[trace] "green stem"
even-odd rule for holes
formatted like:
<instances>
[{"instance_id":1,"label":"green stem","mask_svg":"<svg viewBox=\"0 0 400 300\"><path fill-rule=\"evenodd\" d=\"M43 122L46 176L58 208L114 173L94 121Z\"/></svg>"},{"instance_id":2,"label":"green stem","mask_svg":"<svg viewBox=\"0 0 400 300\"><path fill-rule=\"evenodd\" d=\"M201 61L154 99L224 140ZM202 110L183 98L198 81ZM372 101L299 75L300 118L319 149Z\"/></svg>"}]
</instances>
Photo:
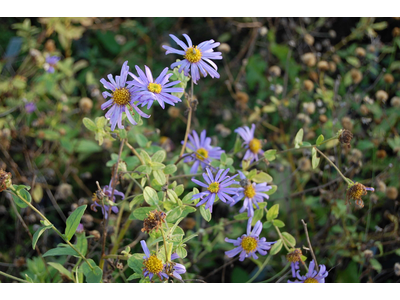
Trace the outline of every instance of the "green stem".
<instances>
[{"instance_id":1,"label":"green stem","mask_svg":"<svg viewBox=\"0 0 400 300\"><path fill-rule=\"evenodd\" d=\"M169 261L168 254L167 245L164 232L162 228L161 227L161 231L160 229L162 235L164 244L165 254L166 263L170 262Z\"/></svg>"},{"instance_id":2,"label":"green stem","mask_svg":"<svg viewBox=\"0 0 400 300\"><path fill-rule=\"evenodd\" d=\"M182 157L185 151L186 146L190 129L191 124L192 110L193 112L192 106L190 101L188 101L188 106L189 112L187 122L187 126L183 145L181 150L180 157ZM193 100L193 95L194 89L193 78L191 81L191 100Z\"/></svg>"},{"instance_id":3,"label":"green stem","mask_svg":"<svg viewBox=\"0 0 400 300\"><path fill-rule=\"evenodd\" d=\"M313 148L315 148L317 152L319 152L321 156L322 156L337 170L340 175L344 180L344 181L348 183L348 185L353 185L354 183L349 179L342 174L342 173L334 163L321 151L316 147Z\"/></svg>"},{"instance_id":4,"label":"green stem","mask_svg":"<svg viewBox=\"0 0 400 300\"><path fill-rule=\"evenodd\" d=\"M282 241L284 246L288 252L290 252L289 248L286 243L286 241L282 235L278 227L274 225L275 229L280 237Z\"/></svg>"},{"instance_id":5,"label":"green stem","mask_svg":"<svg viewBox=\"0 0 400 300\"><path fill-rule=\"evenodd\" d=\"M283 269L278 273L274 275L274 276L267 280L260 282L261 283L266 283L270 282L275 279L279 277L284 274L289 267L290 267L290 263L287 263Z\"/></svg>"},{"instance_id":6,"label":"green stem","mask_svg":"<svg viewBox=\"0 0 400 300\"><path fill-rule=\"evenodd\" d=\"M271 258L273 256L269 255L268 255L264 262L255 275L248 281L245 283L250 283L254 281L266 266Z\"/></svg>"},{"instance_id":7,"label":"green stem","mask_svg":"<svg viewBox=\"0 0 400 300\"><path fill-rule=\"evenodd\" d=\"M65 237L46 217L29 202L22 197L18 194L13 186L10 186L9 190L13 191L14 195L15 195L19 198L40 216L42 219L50 224L51 224L53 230L68 244L71 248L77 252L80 257L86 262L91 269L92 271L93 269L88 260L86 258L79 250L75 248L75 246L71 243Z\"/></svg>"},{"instance_id":8,"label":"green stem","mask_svg":"<svg viewBox=\"0 0 400 300\"><path fill-rule=\"evenodd\" d=\"M1 271L0 270L0 274L6 277L8 277L14 280L16 280L20 282L26 283L30 283L28 281L18 278L8 274Z\"/></svg>"}]
</instances>

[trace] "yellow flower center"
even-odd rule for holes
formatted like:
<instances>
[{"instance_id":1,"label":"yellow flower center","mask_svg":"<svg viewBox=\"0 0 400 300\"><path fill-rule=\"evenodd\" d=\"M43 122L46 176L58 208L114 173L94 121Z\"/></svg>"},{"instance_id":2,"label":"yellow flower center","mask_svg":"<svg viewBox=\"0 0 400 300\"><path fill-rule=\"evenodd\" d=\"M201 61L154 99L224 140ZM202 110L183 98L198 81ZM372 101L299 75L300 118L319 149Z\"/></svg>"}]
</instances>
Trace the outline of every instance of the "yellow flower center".
<instances>
[{"instance_id":1,"label":"yellow flower center","mask_svg":"<svg viewBox=\"0 0 400 300\"><path fill-rule=\"evenodd\" d=\"M317 279L310 277L311 278L307 278L304 282L305 283L319 283Z\"/></svg>"},{"instance_id":2,"label":"yellow flower center","mask_svg":"<svg viewBox=\"0 0 400 300\"><path fill-rule=\"evenodd\" d=\"M255 238L251 237L244 237L242 240L241 245L242 247L246 252L247 253L255 251L257 247L257 240Z\"/></svg>"},{"instance_id":3,"label":"yellow flower center","mask_svg":"<svg viewBox=\"0 0 400 300\"><path fill-rule=\"evenodd\" d=\"M157 274L163 270L163 265L161 260L157 258L158 257L154 254L147 259L145 259L143 263L144 265L148 270L150 272L154 274Z\"/></svg>"},{"instance_id":4,"label":"yellow flower center","mask_svg":"<svg viewBox=\"0 0 400 300\"><path fill-rule=\"evenodd\" d=\"M154 83L149 83L147 87L149 91L155 93L159 94L162 90L162 88L160 84Z\"/></svg>"},{"instance_id":5,"label":"yellow flower center","mask_svg":"<svg viewBox=\"0 0 400 300\"><path fill-rule=\"evenodd\" d=\"M212 193L217 193L219 190L219 184L218 182L214 182L210 184L208 188L208 190Z\"/></svg>"},{"instance_id":6,"label":"yellow flower center","mask_svg":"<svg viewBox=\"0 0 400 300\"><path fill-rule=\"evenodd\" d=\"M207 150L203 148L199 148L196 152L196 156L199 160L203 161L204 159L208 158L208 152Z\"/></svg>"},{"instance_id":7,"label":"yellow flower center","mask_svg":"<svg viewBox=\"0 0 400 300\"><path fill-rule=\"evenodd\" d=\"M202 56L201 52L198 48L197 50L197 46L192 46L194 47L191 47L186 50L186 55L185 53L184 58L190 62L191 63L196 63L200 61Z\"/></svg>"},{"instance_id":8,"label":"yellow flower center","mask_svg":"<svg viewBox=\"0 0 400 300\"><path fill-rule=\"evenodd\" d=\"M261 144L260 140L259 140L255 138L254 138L250 141L249 146L250 150L254 153L258 153L261 148Z\"/></svg>"},{"instance_id":9,"label":"yellow flower center","mask_svg":"<svg viewBox=\"0 0 400 300\"><path fill-rule=\"evenodd\" d=\"M131 96L128 89L126 88L119 88L115 90L112 95L113 98L115 103L121 106L122 105L126 105L130 102L131 98Z\"/></svg>"},{"instance_id":10,"label":"yellow flower center","mask_svg":"<svg viewBox=\"0 0 400 300\"><path fill-rule=\"evenodd\" d=\"M244 193L246 197L251 199L252 198L256 195L256 192L252 184L248 185L247 185L244 190Z\"/></svg>"}]
</instances>

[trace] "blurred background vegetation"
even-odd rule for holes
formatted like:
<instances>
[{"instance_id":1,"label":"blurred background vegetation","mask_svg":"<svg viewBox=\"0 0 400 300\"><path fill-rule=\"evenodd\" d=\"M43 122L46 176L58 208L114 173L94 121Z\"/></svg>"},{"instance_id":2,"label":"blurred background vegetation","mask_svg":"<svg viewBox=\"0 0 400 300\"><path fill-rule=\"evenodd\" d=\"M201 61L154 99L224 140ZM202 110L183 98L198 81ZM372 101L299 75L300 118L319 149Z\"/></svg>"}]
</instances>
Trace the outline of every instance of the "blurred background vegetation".
<instances>
[{"instance_id":1,"label":"blurred background vegetation","mask_svg":"<svg viewBox=\"0 0 400 300\"><path fill-rule=\"evenodd\" d=\"M323 152L352 180L374 187L376 192L364 196L365 207L357 210L353 202L345 206L346 185L331 166L323 159L316 170L311 168L311 151L284 153L271 163L261 163L258 168L269 171L278 190L268 202L281 204L279 218L285 222L285 230L296 238L298 247L307 246L301 219L307 221L313 247L319 262L331 270L326 282L400 282L399 196L400 108L400 18L49 18L1 18L0 26L0 167L12 173L13 183L31 185L31 193L36 206L61 229L67 216L77 205L90 204L98 180L101 186L109 183L111 171L119 145L106 135L101 146L81 122L84 117L93 118L105 115L100 107L104 100L101 94L104 90L99 81L109 74L119 74L123 62L128 60L132 71L136 64L143 69L145 64L157 75L179 57L166 56L162 45L176 46L168 35L173 34L179 38L186 32L195 44L211 39L219 42L224 59L217 62L221 79L202 78L194 90L198 103L191 126L198 132L206 128L214 143L229 153L236 141L235 128L256 123L256 137L263 139L263 150L293 148L293 138L301 127L304 131L304 140L313 144L321 133L327 139L343 128L351 131L354 136L350 147L328 142ZM188 242L187 276L211 282L244 282L256 273L258 261L235 262L215 271L229 260L223 252L232 249L224 241L225 236L239 236L246 231L244 222L223 226L240 208L219 204L214 208L212 221L208 225L197 213L188 215L181 226L187 232L200 232L199 237ZM27 229L33 234L40 221L33 211L16 207L3 192L0 197L0 270L18 276L23 272L41 274L37 281L56 282L66 279L53 272L51 279L46 275L44 263L32 248ZM155 104L149 111L153 117L144 120L144 126L131 128L128 138L131 145L163 147L171 158L178 152L186 129L187 108L184 102L164 110ZM96 234L100 231L101 213L87 210L83 220L86 231L94 236L89 245L89 256L99 256L100 247ZM275 257L256 281L265 280L281 270L285 263L284 253ZM42 253L61 242L57 236L46 232L37 245ZM133 221L126 237L126 245L138 237L143 222ZM46 59L49 55L61 57L52 74L47 71ZM261 235L272 241L277 239L276 232L266 227ZM129 149L123 152L129 172L133 163ZM194 186L189 179L182 179L188 191ZM241 157L237 156L234 166L239 169ZM119 276L115 281L124 282L124 276ZM303 252L311 261L311 256L303 248ZM124 192L128 184L121 181ZM138 245L133 252L142 252ZM216 226L210 230L201 230L210 226ZM127 278L130 270L124 269Z\"/></svg>"}]
</instances>

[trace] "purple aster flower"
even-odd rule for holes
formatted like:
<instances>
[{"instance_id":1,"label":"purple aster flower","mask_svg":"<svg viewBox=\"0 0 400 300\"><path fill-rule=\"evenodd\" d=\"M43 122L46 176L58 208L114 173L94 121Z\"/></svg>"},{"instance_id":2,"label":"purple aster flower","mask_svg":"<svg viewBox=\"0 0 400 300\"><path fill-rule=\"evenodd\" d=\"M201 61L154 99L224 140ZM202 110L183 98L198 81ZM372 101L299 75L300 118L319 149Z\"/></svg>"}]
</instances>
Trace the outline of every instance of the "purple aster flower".
<instances>
[{"instance_id":1,"label":"purple aster flower","mask_svg":"<svg viewBox=\"0 0 400 300\"><path fill-rule=\"evenodd\" d=\"M96 212L98 212L97 211L96 207L100 207L102 211L103 215L105 215L105 219L109 218L108 217L109 205L104 205L103 207L102 200L98 198L104 195L98 195L98 193L94 193L92 199L95 202L91 205L91 209ZM116 199L115 195L121 196L123 200L125 196L125 194L115 189L114 190L113 200L110 199L112 194L112 179L109 184L103 187L103 192L105 197L108 197L109 201L111 201L115 203ZM111 206L111 211L117 214L119 210L117 206Z\"/></svg>"},{"instance_id":2,"label":"purple aster flower","mask_svg":"<svg viewBox=\"0 0 400 300\"><path fill-rule=\"evenodd\" d=\"M84 231L84 227L82 223L79 223L79 224L76 230L76 233L83 233Z\"/></svg>"},{"instance_id":3,"label":"purple aster flower","mask_svg":"<svg viewBox=\"0 0 400 300\"><path fill-rule=\"evenodd\" d=\"M180 280L182 280L182 278L180 275L180 274L184 274L186 271L186 269L184 265L177 263L172 262L171 267L172 265L172 276ZM175 259L179 258L179 257L177 253L173 253L171 256L171 260L175 260Z\"/></svg>"},{"instance_id":4,"label":"purple aster flower","mask_svg":"<svg viewBox=\"0 0 400 300\"><path fill-rule=\"evenodd\" d=\"M230 169L220 169L214 177L210 170L207 167L206 169L207 174L203 173L203 177L207 184L193 178L192 177L192 181L201 186L207 188L207 191L196 194L192 197L192 200L199 198L201 199L196 206L197 207L205 203L205 209L209 209L212 213L213 204L217 195L220 200L226 203L227 201L230 202L234 201L232 197L227 194L231 194L232 195L237 193L237 188L229 188L229 186L235 183L234 178L238 175L230 176L226 176Z\"/></svg>"},{"instance_id":5,"label":"purple aster flower","mask_svg":"<svg viewBox=\"0 0 400 300\"><path fill-rule=\"evenodd\" d=\"M220 43L213 40L205 41L201 43L197 46L193 46L189 35L183 34L188 44L188 46L174 35L170 34L170 36L183 50L174 49L174 48L164 45L163 48L167 50L166 53L167 54L173 53L183 55L184 60L176 62L170 65L172 70L175 67L180 66L179 71L180 72L184 71L185 76L189 76L189 70L191 70L191 75L193 82L197 84L197 82L200 78L200 71L205 78L209 74L213 78L219 78L220 76L217 71L218 70L217 65L210 59L222 59L221 52L214 52L213 48L214 48L220 45Z\"/></svg>"},{"instance_id":6,"label":"purple aster flower","mask_svg":"<svg viewBox=\"0 0 400 300\"><path fill-rule=\"evenodd\" d=\"M143 258L144 259L143 264L144 265L143 274L145 277L149 277L150 280L152 280L154 275L157 275L161 281L164 279L168 279L168 275L162 271L164 271L164 266L161 259L158 258L156 254L151 254L144 240L141 240L140 242L145 255Z\"/></svg>"},{"instance_id":7,"label":"purple aster flower","mask_svg":"<svg viewBox=\"0 0 400 300\"><path fill-rule=\"evenodd\" d=\"M54 68L60 59L59 57L55 56L47 56L45 62L44 69L49 73L54 73L55 69Z\"/></svg>"},{"instance_id":8,"label":"purple aster flower","mask_svg":"<svg viewBox=\"0 0 400 300\"><path fill-rule=\"evenodd\" d=\"M261 146L261 141L255 138L254 137L255 124L252 124L252 126L251 130L246 126L237 128L235 131L236 132L241 136L244 141L243 145L241 146L246 145L247 150L243 159L245 160L249 160L250 162L254 161L258 161L258 154L263 155L265 151L261 150L262 144Z\"/></svg>"},{"instance_id":9,"label":"purple aster flower","mask_svg":"<svg viewBox=\"0 0 400 300\"><path fill-rule=\"evenodd\" d=\"M36 106L34 102L27 102L25 105L25 109L27 113L27 114L31 114L32 113L36 110Z\"/></svg>"},{"instance_id":10,"label":"purple aster flower","mask_svg":"<svg viewBox=\"0 0 400 300\"><path fill-rule=\"evenodd\" d=\"M101 109L104 110L109 107L112 106L105 115L106 118L110 120L111 125L111 129L113 132L118 123L118 128L123 129L124 127L122 124L122 113L125 112L128 119L133 125L137 124L130 113L134 114L133 109L142 117L149 118L150 116L144 113L134 104L135 100L133 99L134 87L127 85L127 82L126 82L129 70L128 61L125 61L121 69L120 76L115 76L115 81L111 74L108 75L109 82L102 78L100 81L106 89L112 90L112 94L106 91L102 93L103 97L107 100L108 96L110 99L101 105Z\"/></svg>"},{"instance_id":11,"label":"purple aster flower","mask_svg":"<svg viewBox=\"0 0 400 300\"><path fill-rule=\"evenodd\" d=\"M139 78L130 72L129 73L135 80L127 82L129 85L133 85L134 87L133 91L137 93L134 94L134 101L138 101L138 105L144 106L147 105L147 110L151 107L155 99L164 110L165 106L164 102L173 106L175 105L175 103L181 102L181 99L175 96L170 94L174 92L181 93L185 90L182 88L173 88L174 84L175 85L181 82L179 81L168 82L169 78L173 75L173 73L167 74L169 68L165 68L159 76L154 80L150 69L146 66L145 67L146 75L137 65L135 67L139 75Z\"/></svg>"},{"instance_id":12,"label":"purple aster flower","mask_svg":"<svg viewBox=\"0 0 400 300\"><path fill-rule=\"evenodd\" d=\"M221 153L226 152L219 147L213 147L209 144L211 144L211 138L206 137L206 130L202 131L199 139L197 132L193 130L192 135L190 134L188 135L189 141L187 144L187 148L191 149L195 154L191 156L186 157L183 162L195 161L190 171L191 174L195 174L197 171L200 164L203 169L211 162L210 158L216 159L220 159ZM184 141L181 142L183 145Z\"/></svg>"},{"instance_id":13,"label":"purple aster flower","mask_svg":"<svg viewBox=\"0 0 400 300\"><path fill-rule=\"evenodd\" d=\"M319 271L318 273L315 269L314 271L315 265L315 264L314 260L312 260L309 265L309 269L307 274L303 276L300 275L300 271L298 270L296 274L297 279L293 282L289 280L288 279L288 283L325 283L325 279L328 275L328 271L326 271L326 266L324 265L319 265Z\"/></svg>"},{"instance_id":14,"label":"purple aster flower","mask_svg":"<svg viewBox=\"0 0 400 300\"><path fill-rule=\"evenodd\" d=\"M240 237L235 240L226 238L225 239L226 242L231 243L237 247L232 250L224 252L229 257L233 257L240 253L239 261L243 261L246 257L253 257L254 259L258 259L258 256L254 253L258 252L263 256L267 254L267 250L269 250L275 242L266 242L266 237L258 238L262 230L262 225L261 221L257 221L252 231L251 230L251 226L252 218L249 218L247 226L247 234L244 234Z\"/></svg>"},{"instance_id":15,"label":"purple aster flower","mask_svg":"<svg viewBox=\"0 0 400 300\"><path fill-rule=\"evenodd\" d=\"M273 187L267 186L267 182L257 184L255 183L251 183L245 176L242 172L238 171L242 180L240 182L241 187L238 190L238 194L233 197L234 201L231 204L231 206L235 205L238 202L245 197L242 209L238 212L243 213L246 209L248 212L248 217L254 217L254 211L253 204L259 209L258 203L264 201L264 198L269 199L269 196L264 193L268 191Z\"/></svg>"}]
</instances>

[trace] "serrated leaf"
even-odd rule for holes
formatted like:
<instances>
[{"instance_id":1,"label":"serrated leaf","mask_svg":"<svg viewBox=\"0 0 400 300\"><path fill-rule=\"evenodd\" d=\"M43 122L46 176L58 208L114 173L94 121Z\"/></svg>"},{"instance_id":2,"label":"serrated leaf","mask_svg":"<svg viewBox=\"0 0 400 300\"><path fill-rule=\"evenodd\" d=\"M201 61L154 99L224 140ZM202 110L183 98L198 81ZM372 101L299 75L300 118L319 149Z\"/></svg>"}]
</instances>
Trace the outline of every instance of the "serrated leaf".
<instances>
[{"instance_id":1,"label":"serrated leaf","mask_svg":"<svg viewBox=\"0 0 400 300\"><path fill-rule=\"evenodd\" d=\"M282 246L283 244L281 239L279 239L272 247L269 252L269 255L274 255L278 253L282 248Z\"/></svg>"},{"instance_id":2,"label":"serrated leaf","mask_svg":"<svg viewBox=\"0 0 400 300\"><path fill-rule=\"evenodd\" d=\"M200 210L199 208L201 214L204 219L208 222L211 220L211 213L209 209L206 210L204 207L204 205L200 206Z\"/></svg>"},{"instance_id":3,"label":"serrated leaf","mask_svg":"<svg viewBox=\"0 0 400 300\"><path fill-rule=\"evenodd\" d=\"M154 206L158 204L159 203L159 199L156 191L152 188L148 186L143 190L144 201L145 200L150 206Z\"/></svg>"},{"instance_id":4,"label":"serrated leaf","mask_svg":"<svg viewBox=\"0 0 400 300\"><path fill-rule=\"evenodd\" d=\"M274 205L268 210L267 215L267 220L270 221L271 221L277 218L279 213L279 204L276 204Z\"/></svg>"},{"instance_id":5,"label":"serrated leaf","mask_svg":"<svg viewBox=\"0 0 400 300\"><path fill-rule=\"evenodd\" d=\"M75 233L77 228L86 209L87 205L82 205L75 209L71 215L70 215L66 221L66 223L65 236L68 241L72 238Z\"/></svg>"}]
</instances>

